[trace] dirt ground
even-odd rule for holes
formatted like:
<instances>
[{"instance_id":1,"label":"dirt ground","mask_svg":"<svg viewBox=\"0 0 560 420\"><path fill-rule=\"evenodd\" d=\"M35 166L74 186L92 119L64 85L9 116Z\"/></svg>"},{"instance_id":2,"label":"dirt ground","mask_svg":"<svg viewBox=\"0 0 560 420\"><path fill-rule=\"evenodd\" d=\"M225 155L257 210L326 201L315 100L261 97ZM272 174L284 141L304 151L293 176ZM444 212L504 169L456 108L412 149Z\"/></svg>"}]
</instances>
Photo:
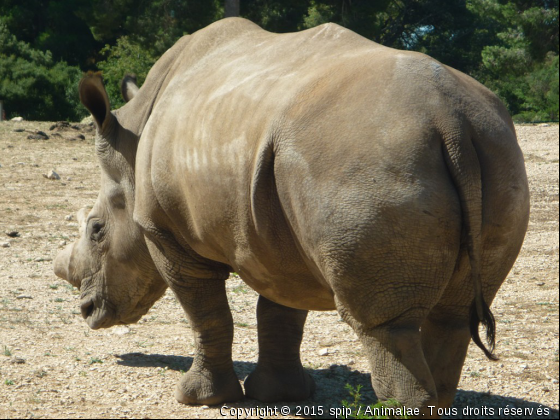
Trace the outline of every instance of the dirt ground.
<instances>
[{"instance_id":1,"label":"dirt ground","mask_svg":"<svg viewBox=\"0 0 560 420\"><path fill-rule=\"evenodd\" d=\"M80 315L78 291L53 275L52 260L62 247L76 238L78 231L74 213L83 206L93 204L99 188L99 168L94 155L93 134L86 126L69 126L30 122L2 122L0 130L0 418L219 418L236 414L236 410L268 407L250 399L228 407L182 406L172 397L176 383L192 362L193 345L188 323L176 299L169 291L138 324L96 331L90 330ZM497 320L497 362L489 362L475 345L471 346L463 373L451 418L558 418L559 384L558 326L559 260L559 140L558 125L517 126L519 142L525 154L532 196L532 213L528 232L522 252L492 306ZM341 401L350 397L344 385L363 385L364 402L371 402L373 397L366 360L356 336L335 312L310 313L302 348L302 362L316 381L318 389L313 398L298 404L269 404L269 412L238 412L241 418L282 417L280 409L289 410L288 418L313 417L322 409L324 417L333 417L330 409L342 407ZM257 295L234 276L228 283L228 292L236 327L234 350L235 369L242 380L255 366L257 355L255 307ZM55 170L62 179L52 180L43 176ZM44 132L49 138L45 139L37 130Z\"/></svg>"}]
</instances>

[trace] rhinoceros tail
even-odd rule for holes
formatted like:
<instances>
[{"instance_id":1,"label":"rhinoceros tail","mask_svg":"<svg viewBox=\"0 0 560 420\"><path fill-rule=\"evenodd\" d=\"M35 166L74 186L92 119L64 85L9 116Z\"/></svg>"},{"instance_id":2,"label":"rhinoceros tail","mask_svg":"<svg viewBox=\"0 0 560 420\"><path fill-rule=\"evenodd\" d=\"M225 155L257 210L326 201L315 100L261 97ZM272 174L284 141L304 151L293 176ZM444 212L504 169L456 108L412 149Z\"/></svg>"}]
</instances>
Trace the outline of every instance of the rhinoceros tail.
<instances>
[{"instance_id":1,"label":"rhinoceros tail","mask_svg":"<svg viewBox=\"0 0 560 420\"><path fill-rule=\"evenodd\" d=\"M471 336L476 345L481 348L488 359L493 360L499 360L493 353L495 346L495 320L493 315L482 296L481 302L483 306L483 315L482 319L479 317L476 298L473 302L470 309L470 328ZM481 322L486 329L487 337L487 341L490 348L488 350L482 342L478 330Z\"/></svg>"},{"instance_id":2,"label":"rhinoceros tail","mask_svg":"<svg viewBox=\"0 0 560 420\"><path fill-rule=\"evenodd\" d=\"M450 131L449 135L444 135L444 154L451 177L459 195L463 219L463 226L466 237L467 248L471 269L471 278L474 290L474 295L470 310L470 328L471 336L475 344L482 349L486 356L493 361L498 359L493 353L495 346L495 320L483 296L481 273L482 243L482 187L481 170L477 152L472 140L464 135L466 130L456 129ZM479 326L481 322L486 329L488 348L483 344L479 335Z\"/></svg>"}]
</instances>

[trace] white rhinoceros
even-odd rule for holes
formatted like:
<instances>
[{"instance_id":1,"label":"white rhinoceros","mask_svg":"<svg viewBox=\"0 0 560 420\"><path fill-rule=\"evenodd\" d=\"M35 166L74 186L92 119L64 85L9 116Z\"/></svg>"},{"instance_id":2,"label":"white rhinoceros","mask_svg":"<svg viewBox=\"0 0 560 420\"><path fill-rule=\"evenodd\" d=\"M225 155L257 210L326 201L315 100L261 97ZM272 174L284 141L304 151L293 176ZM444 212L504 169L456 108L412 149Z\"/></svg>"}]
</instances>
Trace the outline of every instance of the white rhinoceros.
<instances>
[{"instance_id":1,"label":"white rhinoceros","mask_svg":"<svg viewBox=\"0 0 560 420\"><path fill-rule=\"evenodd\" d=\"M332 23L298 33L270 34L249 21L232 17L182 38L160 58L139 90L129 78L122 81L127 104L112 112L100 75L90 73L80 82L80 100L91 111L97 127L96 150L103 174L100 194L91 212L80 212L80 238L60 253L55 262L55 273L81 289L83 316L92 329L136 322L170 286L189 317L197 344L193 365L180 381L175 397L182 403L213 404L242 399L244 393L234 372L231 354L233 326L224 283L233 270L258 293L259 360L256 369L245 381L245 395L264 401L307 399L315 385L300 363L299 350L307 310L337 310L360 337L371 366L373 388L380 399L391 398L429 414L428 406L451 406L471 337L492 358L494 324L489 306L520 251L528 221L529 193L523 158L509 114L495 95L471 78L424 55L385 48ZM490 351L481 342L477 329L481 322L487 326Z\"/></svg>"}]
</instances>

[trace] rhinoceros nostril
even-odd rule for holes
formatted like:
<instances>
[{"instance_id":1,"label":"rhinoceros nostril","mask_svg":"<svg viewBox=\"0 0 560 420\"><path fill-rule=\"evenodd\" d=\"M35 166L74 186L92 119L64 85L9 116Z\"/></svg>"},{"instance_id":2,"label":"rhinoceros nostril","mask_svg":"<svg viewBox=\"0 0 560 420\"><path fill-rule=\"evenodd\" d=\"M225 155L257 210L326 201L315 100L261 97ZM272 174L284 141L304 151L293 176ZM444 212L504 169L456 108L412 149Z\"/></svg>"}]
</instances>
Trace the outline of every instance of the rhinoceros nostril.
<instances>
[{"instance_id":1,"label":"rhinoceros nostril","mask_svg":"<svg viewBox=\"0 0 560 420\"><path fill-rule=\"evenodd\" d=\"M84 319L87 319L93 312L95 308L94 302L91 300L89 300L81 304L81 312Z\"/></svg>"}]
</instances>

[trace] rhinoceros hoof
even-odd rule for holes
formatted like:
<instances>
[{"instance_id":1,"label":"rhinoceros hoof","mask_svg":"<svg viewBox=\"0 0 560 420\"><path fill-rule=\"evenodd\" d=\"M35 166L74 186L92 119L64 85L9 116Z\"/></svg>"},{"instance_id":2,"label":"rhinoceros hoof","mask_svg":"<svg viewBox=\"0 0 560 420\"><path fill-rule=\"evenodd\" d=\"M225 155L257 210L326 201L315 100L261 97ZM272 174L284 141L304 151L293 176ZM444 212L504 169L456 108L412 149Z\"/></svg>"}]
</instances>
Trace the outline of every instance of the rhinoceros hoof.
<instances>
[{"instance_id":1,"label":"rhinoceros hoof","mask_svg":"<svg viewBox=\"0 0 560 420\"><path fill-rule=\"evenodd\" d=\"M199 404L214 405L242 400L244 397L243 390L235 373L232 368L230 372L189 371L182 377L177 386L175 394L176 399L181 403L186 404Z\"/></svg>"},{"instance_id":2,"label":"rhinoceros hoof","mask_svg":"<svg viewBox=\"0 0 560 420\"><path fill-rule=\"evenodd\" d=\"M275 368L258 365L256 369L247 377L244 383L245 395L250 398L265 402L288 401L300 401L310 398L315 390L315 383L312 377L300 365L289 368Z\"/></svg>"}]
</instances>

